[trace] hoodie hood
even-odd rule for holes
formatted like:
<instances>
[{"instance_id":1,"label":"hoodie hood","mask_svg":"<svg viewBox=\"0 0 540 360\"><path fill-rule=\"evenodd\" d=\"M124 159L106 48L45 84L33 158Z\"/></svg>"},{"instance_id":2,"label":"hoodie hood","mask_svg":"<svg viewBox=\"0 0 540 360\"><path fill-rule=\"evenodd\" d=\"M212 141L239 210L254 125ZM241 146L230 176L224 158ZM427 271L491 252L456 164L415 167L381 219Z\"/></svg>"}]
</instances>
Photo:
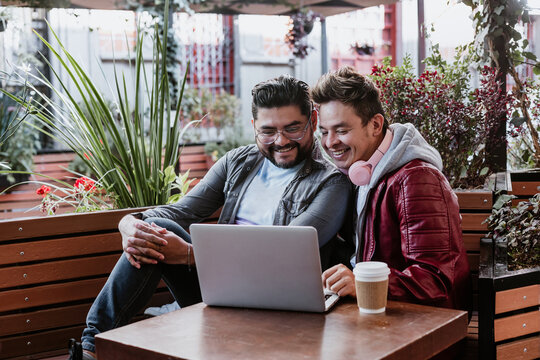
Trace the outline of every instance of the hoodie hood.
<instances>
[{"instance_id":1,"label":"hoodie hood","mask_svg":"<svg viewBox=\"0 0 540 360\"><path fill-rule=\"evenodd\" d=\"M393 140L388 150L374 169L369 184L369 188L375 187L381 178L387 174L400 168L414 159L418 159L429 163L433 165L441 172L443 167L441 156L435 148L428 144L417 129L411 123L401 124L396 123L389 126L393 133Z\"/></svg>"}]
</instances>

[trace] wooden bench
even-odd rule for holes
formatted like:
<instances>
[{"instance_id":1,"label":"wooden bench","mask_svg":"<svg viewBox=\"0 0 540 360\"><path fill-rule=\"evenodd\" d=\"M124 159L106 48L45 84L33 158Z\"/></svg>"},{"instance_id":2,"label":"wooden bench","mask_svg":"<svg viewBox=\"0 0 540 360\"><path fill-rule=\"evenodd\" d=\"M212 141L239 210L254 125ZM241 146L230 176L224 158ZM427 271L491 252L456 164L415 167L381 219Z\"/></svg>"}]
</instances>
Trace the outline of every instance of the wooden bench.
<instances>
[{"instance_id":1,"label":"wooden bench","mask_svg":"<svg viewBox=\"0 0 540 360\"><path fill-rule=\"evenodd\" d=\"M67 339L80 337L88 309L102 287L121 253L121 240L117 228L118 221L126 214L134 211L133 208L83 214L60 215L52 217L30 218L0 221L1 236L0 241L0 325L0 359L40 354L52 351L65 354L67 347ZM162 283L159 291L154 298L155 303L171 300Z\"/></svg>"},{"instance_id":2,"label":"wooden bench","mask_svg":"<svg viewBox=\"0 0 540 360\"><path fill-rule=\"evenodd\" d=\"M80 214L67 214L43 217L33 213L34 217L27 218L5 217L0 222L0 359L15 358L25 359L38 358L66 353L68 338L80 338L88 310L105 282L122 251L120 234L117 229L118 222L124 215L142 209L122 209ZM207 169L203 145L186 151L187 158L181 157L180 166L184 170L193 166L190 175L203 176ZM8 200L1 200L5 208L12 207L2 215L29 214L14 210L23 208L21 197L26 193L30 199L34 197L37 204L41 201L34 188L24 185L8 195ZM173 301L172 297L162 281L149 306L158 306ZM216 212L208 222L216 222L220 212ZM40 171L55 167L44 164ZM67 167L67 160L56 163ZM49 155L42 158L50 161Z\"/></svg>"}]
</instances>

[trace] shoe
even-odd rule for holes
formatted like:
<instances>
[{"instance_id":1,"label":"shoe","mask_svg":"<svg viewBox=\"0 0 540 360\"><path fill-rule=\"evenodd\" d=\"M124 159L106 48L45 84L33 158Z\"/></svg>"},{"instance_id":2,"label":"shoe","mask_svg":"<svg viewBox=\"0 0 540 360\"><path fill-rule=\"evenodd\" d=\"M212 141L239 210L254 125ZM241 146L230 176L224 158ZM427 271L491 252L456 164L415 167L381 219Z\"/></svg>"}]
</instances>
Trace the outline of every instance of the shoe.
<instances>
[{"instance_id":1,"label":"shoe","mask_svg":"<svg viewBox=\"0 0 540 360\"><path fill-rule=\"evenodd\" d=\"M69 353L69 360L83 360L83 354L82 347L81 343L76 341L75 339L71 338L68 343Z\"/></svg>"},{"instance_id":2,"label":"shoe","mask_svg":"<svg viewBox=\"0 0 540 360\"><path fill-rule=\"evenodd\" d=\"M175 302L168 304L166 304L160 307L151 307L147 308L144 312L145 315L153 316L157 316L161 315L180 309L180 308L177 302L175 300Z\"/></svg>"},{"instance_id":3,"label":"shoe","mask_svg":"<svg viewBox=\"0 0 540 360\"><path fill-rule=\"evenodd\" d=\"M68 343L69 351L69 360L96 360L96 358L90 354L86 352L83 351L81 343L72 338L71 338Z\"/></svg>"}]
</instances>

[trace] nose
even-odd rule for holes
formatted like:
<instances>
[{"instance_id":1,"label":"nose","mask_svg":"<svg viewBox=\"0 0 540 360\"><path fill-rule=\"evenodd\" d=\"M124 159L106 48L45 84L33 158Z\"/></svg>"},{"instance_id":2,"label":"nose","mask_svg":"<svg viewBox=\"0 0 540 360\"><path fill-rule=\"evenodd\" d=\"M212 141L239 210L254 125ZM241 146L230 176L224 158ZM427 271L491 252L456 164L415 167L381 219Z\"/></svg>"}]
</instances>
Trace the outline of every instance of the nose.
<instances>
[{"instance_id":1,"label":"nose","mask_svg":"<svg viewBox=\"0 0 540 360\"><path fill-rule=\"evenodd\" d=\"M274 144L279 145L277 146L282 146L288 144L290 140L284 136L282 132L280 131L279 131L276 136L277 136L276 141L275 139Z\"/></svg>"},{"instance_id":2,"label":"nose","mask_svg":"<svg viewBox=\"0 0 540 360\"><path fill-rule=\"evenodd\" d=\"M339 139L338 138L334 133L330 132L328 132L325 136L324 141L324 145L329 149L331 148L338 143L339 143Z\"/></svg>"}]
</instances>

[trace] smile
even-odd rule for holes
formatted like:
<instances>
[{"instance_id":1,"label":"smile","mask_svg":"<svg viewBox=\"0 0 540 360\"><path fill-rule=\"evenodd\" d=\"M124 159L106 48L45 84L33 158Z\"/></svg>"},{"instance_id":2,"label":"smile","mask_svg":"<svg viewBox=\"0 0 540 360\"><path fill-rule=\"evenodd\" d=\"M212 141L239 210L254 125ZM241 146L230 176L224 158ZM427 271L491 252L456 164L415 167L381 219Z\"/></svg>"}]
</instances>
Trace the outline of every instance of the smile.
<instances>
[{"instance_id":1,"label":"smile","mask_svg":"<svg viewBox=\"0 0 540 360\"><path fill-rule=\"evenodd\" d=\"M339 157L349 150L350 149L340 149L342 150L338 150L334 151L330 150L332 156L335 157Z\"/></svg>"},{"instance_id":2,"label":"smile","mask_svg":"<svg viewBox=\"0 0 540 360\"><path fill-rule=\"evenodd\" d=\"M289 151L295 148L294 146L290 145L291 146L287 146L279 149L275 149L274 148L275 152L281 153L284 153Z\"/></svg>"}]
</instances>

